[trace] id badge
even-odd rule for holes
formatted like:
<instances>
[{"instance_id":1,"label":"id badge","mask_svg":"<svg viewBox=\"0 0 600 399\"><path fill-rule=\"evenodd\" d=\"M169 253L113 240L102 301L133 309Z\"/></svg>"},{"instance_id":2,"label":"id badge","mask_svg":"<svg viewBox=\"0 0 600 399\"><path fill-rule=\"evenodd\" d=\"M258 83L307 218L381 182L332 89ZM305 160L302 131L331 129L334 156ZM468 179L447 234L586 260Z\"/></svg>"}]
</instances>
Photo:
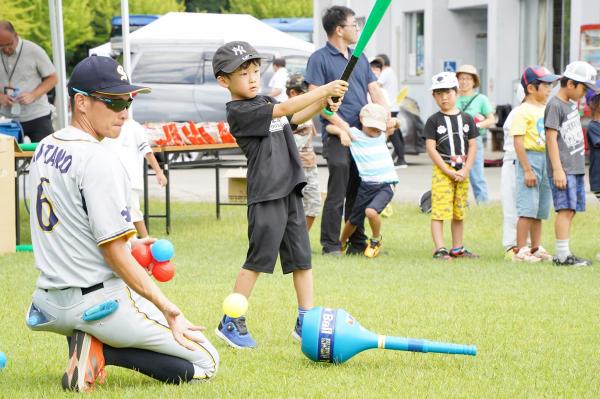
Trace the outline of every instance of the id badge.
<instances>
[{"instance_id":1,"label":"id badge","mask_svg":"<svg viewBox=\"0 0 600 399\"><path fill-rule=\"evenodd\" d=\"M9 86L5 86L3 90L5 95L7 95L13 97L16 90L17 89Z\"/></svg>"}]
</instances>

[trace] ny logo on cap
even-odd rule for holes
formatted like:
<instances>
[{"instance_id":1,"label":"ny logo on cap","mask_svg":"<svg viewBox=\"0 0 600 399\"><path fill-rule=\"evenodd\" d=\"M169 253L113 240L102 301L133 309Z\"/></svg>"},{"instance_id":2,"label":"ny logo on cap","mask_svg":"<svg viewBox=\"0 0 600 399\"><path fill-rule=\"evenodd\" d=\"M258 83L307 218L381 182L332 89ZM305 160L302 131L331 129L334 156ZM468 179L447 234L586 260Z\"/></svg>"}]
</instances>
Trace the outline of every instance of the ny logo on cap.
<instances>
[{"instance_id":1,"label":"ny logo on cap","mask_svg":"<svg viewBox=\"0 0 600 399\"><path fill-rule=\"evenodd\" d=\"M119 65L118 64L117 71L117 72L120 76L120 80L123 80L128 81L128 79L127 75L124 70L123 66Z\"/></svg>"},{"instance_id":2,"label":"ny logo on cap","mask_svg":"<svg viewBox=\"0 0 600 399\"><path fill-rule=\"evenodd\" d=\"M241 54L246 53L246 51L242 45L238 45L237 47L233 47L232 50L236 56Z\"/></svg>"}]
</instances>

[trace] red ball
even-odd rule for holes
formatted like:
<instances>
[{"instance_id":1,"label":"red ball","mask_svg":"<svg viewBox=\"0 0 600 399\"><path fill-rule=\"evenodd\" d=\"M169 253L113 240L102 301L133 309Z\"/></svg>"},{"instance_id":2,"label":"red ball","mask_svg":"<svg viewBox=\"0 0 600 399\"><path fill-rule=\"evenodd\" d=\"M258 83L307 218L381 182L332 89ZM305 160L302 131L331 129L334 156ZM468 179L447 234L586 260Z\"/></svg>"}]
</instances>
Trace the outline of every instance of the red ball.
<instances>
[{"instance_id":1,"label":"red ball","mask_svg":"<svg viewBox=\"0 0 600 399\"><path fill-rule=\"evenodd\" d=\"M153 260L151 252L149 245L136 245L132 250L132 255L142 267L147 268L149 267Z\"/></svg>"},{"instance_id":2,"label":"red ball","mask_svg":"<svg viewBox=\"0 0 600 399\"><path fill-rule=\"evenodd\" d=\"M152 269L152 274L157 281L164 282L170 281L173 277L175 273L175 266L169 261L164 262L159 262L155 263Z\"/></svg>"}]
</instances>

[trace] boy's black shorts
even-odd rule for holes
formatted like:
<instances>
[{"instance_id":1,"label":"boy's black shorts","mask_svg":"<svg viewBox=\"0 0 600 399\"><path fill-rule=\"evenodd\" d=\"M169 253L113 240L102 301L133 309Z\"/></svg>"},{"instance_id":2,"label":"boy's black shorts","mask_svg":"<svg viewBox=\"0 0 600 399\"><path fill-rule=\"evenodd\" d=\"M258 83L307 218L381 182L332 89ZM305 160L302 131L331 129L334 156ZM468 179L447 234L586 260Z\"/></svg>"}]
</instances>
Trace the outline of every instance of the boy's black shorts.
<instances>
[{"instance_id":1,"label":"boy's black shorts","mask_svg":"<svg viewBox=\"0 0 600 399\"><path fill-rule=\"evenodd\" d=\"M311 269L311 249L301 195L294 191L284 198L256 203L248 206L248 231L249 247L246 260L243 266L244 269L265 273L273 273L278 254L279 254L283 273L286 274L298 270Z\"/></svg>"},{"instance_id":2,"label":"boy's black shorts","mask_svg":"<svg viewBox=\"0 0 600 399\"><path fill-rule=\"evenodd\" d=\"M370 208L375 209L379 215L393 198L393 184L387 183L374 183L361 181L353 208L349 220L352 225L361 226L363 225L365 216L365 209Z\"/></svg>"}]
</instances>

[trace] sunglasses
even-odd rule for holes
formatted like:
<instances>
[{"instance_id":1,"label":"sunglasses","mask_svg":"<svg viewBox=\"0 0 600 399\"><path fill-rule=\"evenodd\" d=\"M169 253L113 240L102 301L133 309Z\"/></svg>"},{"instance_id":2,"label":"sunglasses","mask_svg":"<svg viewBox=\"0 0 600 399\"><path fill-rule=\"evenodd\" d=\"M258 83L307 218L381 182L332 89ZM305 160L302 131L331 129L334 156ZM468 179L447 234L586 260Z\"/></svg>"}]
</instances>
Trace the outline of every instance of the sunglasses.
<instances>
[{"instance_id":1,"label":"sunglasses","mask_svg":"<svg viewBox=\"0 0 600 399\"><path fill-rule=\"evenodd\" d=\"M101 97L75 88L71 88L75 92L94 99L101 102L105 103L108 109L115 112L121 112L124 110L129 109L134 99L131 97L127 100L112 98Z\"/></svg>"}]
</instances>

